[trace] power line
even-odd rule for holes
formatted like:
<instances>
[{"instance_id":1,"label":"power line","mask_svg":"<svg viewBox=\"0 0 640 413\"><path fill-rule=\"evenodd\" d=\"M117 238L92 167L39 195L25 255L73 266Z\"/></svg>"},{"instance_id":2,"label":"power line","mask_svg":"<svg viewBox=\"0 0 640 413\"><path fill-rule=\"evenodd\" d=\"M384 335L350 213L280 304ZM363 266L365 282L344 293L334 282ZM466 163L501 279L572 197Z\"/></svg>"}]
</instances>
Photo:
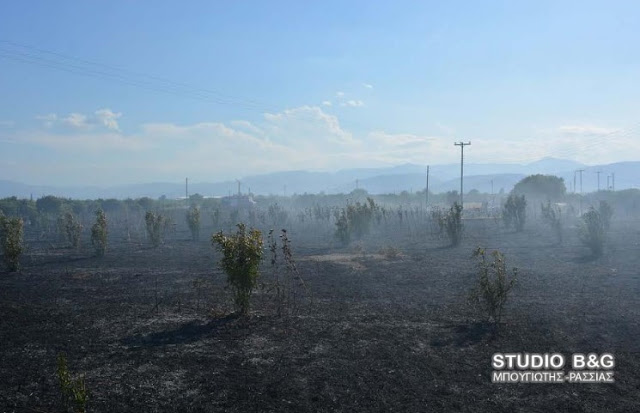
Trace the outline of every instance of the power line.
<instances>
[{"instance_id":1,"label":"power line","mask_svg":"<svg viewBox=\"0 0 640 413\"><path fill-rule=\"evenodd\" d=\"M154 92L158 92L222 105L234 106L249 111L257 111L277 113L283 110L271 104L252 99L235 96L212 89L199 87L153 75L129 70L119 67L72 56L62 53L12 41L0 39L0 58L45 68L49 68L70 73L99 79L108 80ZM610 138L615 137L623 138L637 133L640 127L639 123L628 129L620 129L605 133L583 138L580 144L563 149L548 151L544 155L563 158L576 155L609 142ZM507 162L519 163L533 161L537 159L534 155L496 159L495 162ZM289 117L295 120L311 121L318 118L305 116L298 113L289 113ZM531 137L524 140L523 145L534 144L539 141L539 137ZM349 121L352 126L362 127Z\"/></svg>"},{"instance_id":2,"label":"power line","mask_svg":"<svg viewBox=\"0 0 640 413\"><path fill-rule=\"evenodd\" d=\"M0 39L0 57L22 63L54 69L74 74L112 81L150 91L159 92L187 98L210 102L220 105L227 105L239 107L251 111L276 112L283 111L273 105L251 99L241 98L210 89L202 88L152 75L136 72L63 54L58 52L43 49ZM314 120L314 118L302 116L298 114L289 114L291 118L301 120Z\"/></svg>"},{"instance_id":3,"label":"power line","mask_svg":"<svg viewBox=\"0 0 640 413\"><path fill-rule=\"evenodd\" d=\"M2 51L24 56L29 57L33 59L47 61L62 65L66 64L80 69L97 71L89 67L100 68L97 72L118 77L131 76L142 78L147 78L153 81L173 86L178 89L182 88L182 92L194 92L216 96L222 102L228 102L248 104L256 106L268 106L267 104L249 99L243 99L214 90L196 87L188 84L144 73L133 71L115 66L92 61L63 54L59 52L47 50L27 45L0 39L0 43L6 44L23 49L27 49L27 52L8 49ZM33 53L54 56L62 60L57 61L44 58ZM78 62L75 66L64 61Z\"/></svg>"}]
</instances>

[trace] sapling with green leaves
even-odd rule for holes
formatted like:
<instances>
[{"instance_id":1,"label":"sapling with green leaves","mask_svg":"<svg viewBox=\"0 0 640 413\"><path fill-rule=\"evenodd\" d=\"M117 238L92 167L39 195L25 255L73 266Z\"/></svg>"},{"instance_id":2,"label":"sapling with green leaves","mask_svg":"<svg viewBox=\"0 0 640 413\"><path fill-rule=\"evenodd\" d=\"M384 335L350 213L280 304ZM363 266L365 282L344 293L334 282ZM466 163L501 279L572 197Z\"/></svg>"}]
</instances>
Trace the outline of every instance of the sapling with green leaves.
<instances>
[{"instance_id":1,"label":"sapling with green leaves","mask_svg":"<svg viewBox=\"0 0 640 413\"><path fill-rule=\"evenodd\" d=\"M518 269L514 267L509 274L506 265L506 258L500 251L496 250L490 254L494 261L489 261L485 249L479 247L473 252L473 257L478 259L478 277L476 286L473 289L470 297L472 302L478 305L479 307L495 325L499 324L502 318L504 307L512 289L516 282L518 273Z\"/></svg>"},{"instance_id":2,"label":"sapling with green leaves","mask_svg":"<svg viewBox=\"0 0 640 413\"><path fill-rule=\"evenodd\" d=\"M107 218L105 213L102 209L96 210L96 220L91 229L91 241L94 248L97 256L104 256L106 252L107 248L108 228Z\"/></svg>"},{"instance_id":3,"label":"sapling with green leaves","mask_svg":"<svg viewBox=\"0 0 640 413\"><path fill-rule=\"evenodd\" d=\"M18 271L20 268L20 258L24 250L24 245L23 241L24 233L24 223L22 219L18 217L6 217L0 211L0 246L3 252L3 258L6 265L10 271Z\"/></svg>"},{"instance_id":4,"label":"sapling with green leaves","mask_svg":"<svg viewBox=\"0 0 640 413\"><path fill-rule=\"evenodd\" d=\"M236 234L226 235L221 231L213 235L211 241L223 254L220 266L227 275L227 281L233 290L235 303L241 315L249 315L251 295L257 286L257 281L260 274L259 269L263 254L263 239L260 231L256 229L247 229L244 223L238 223Z\"/></svg>"}]
</instances>

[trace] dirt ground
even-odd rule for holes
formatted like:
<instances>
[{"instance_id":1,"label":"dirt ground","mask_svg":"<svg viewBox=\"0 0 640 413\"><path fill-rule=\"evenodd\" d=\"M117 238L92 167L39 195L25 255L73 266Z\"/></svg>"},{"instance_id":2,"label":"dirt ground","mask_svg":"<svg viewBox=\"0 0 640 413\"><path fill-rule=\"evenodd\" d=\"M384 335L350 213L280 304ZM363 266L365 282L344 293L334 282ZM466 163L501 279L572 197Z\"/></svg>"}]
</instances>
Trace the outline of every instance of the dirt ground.
<instances>
[{"instance_id":1,"label":"dirt ground","mask_svg":"<svg viewBox=\"0 0 640 413\"><path fill-rule=\"evenodd\" d=\"M277 317L270 294L256 292L252 316L245 318L234 316L230 290L225 289L225 275L217 268L218 255L206 239L193 243L185 231L172 235L157 249L113 235L106 257L94 258L87 241L79 252L30 238L21 273L0 272L0 412L47 412L62 411L56 371L56 356L63 351L74 376L84 375L90 397L89 412L238 412L291 411L352 412L356 411L475 412L640 412L639 304L640 288L640 222L615 222L604 258L592 260L570 228L562 245L556 245L549 229L529 226L523 233L494 232L485 228L469 228L461 246L448 249L445 241L408 227L379 236L374 234L348 248L335 248L326 236L299 230L290 233L299 270L313 296L300 304L296 316ZM491 355L495 352L613 353L616 357L615 384L491 384ZM471 251L479 245L505 252L509 266L519 267L519 277L498 334L466 300L477 276ZM385 246L395 246L399 252L395 257L380 251Z\"/></svg>"}]
</instances>

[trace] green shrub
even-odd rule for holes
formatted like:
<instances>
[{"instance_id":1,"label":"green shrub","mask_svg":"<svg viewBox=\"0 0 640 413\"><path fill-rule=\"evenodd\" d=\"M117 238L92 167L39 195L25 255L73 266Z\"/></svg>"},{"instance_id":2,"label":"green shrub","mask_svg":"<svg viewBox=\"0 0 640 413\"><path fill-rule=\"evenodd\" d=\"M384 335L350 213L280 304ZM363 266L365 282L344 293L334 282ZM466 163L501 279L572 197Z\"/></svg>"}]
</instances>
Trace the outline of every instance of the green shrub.
<instances>
[{"instance_id":1,"label":"green shrub","mask_svg":"<svg viewBox=\"0 0 640 413\"><path fill-rule=\"evenodd\" d=\"M146 211L145 218L146 228L149 239L151 243L154 248L159 246L163 242L164 236L165 231L167 227L167 221L165 217L158 213L159 214L154 213L150 211Z\"/></svg>"},{"instance_id":2,"label":"green shrub","mask_svg":"<svg viewBox=\"0 0 640 413\"><path fill-rule=\"evenodd\" d=\"M196 242L199 238L200 232L200 208L196 206L192 206L187 212L186 217L187 223L192 235L192 239Z\"/></svg>"},{"instance_id":3,"label":"green shrub","mask_svg":"<svg viewBox=\"0 0 640 413\"><path fill-rule=\"evenodd\" d=\"M478 258L478 278L477 283L471 294L471 300L480 307L483 311L496 325L500 323L504 307L510 292L516 281L518 272L517 268L513 268L510 276L507 270L505 258L503 254L496 250L492 252L493 262L487 260L485 249L481 248L477 248L474 252L473 257Z\"/></svg>"},{"instance_id":4,"label":"green shrub","mask_svg":"<svg viewBox=\"0 0 640 413\"><path fill-rule=\"evenodd\" d=\"M234 300L236 305L239 309L241 314L245 315L249 313L250 305L250 299L253 291L257 285L257 280L259 276L259 267L263 253L263 239L260 231L256 229L251 229L247 232L245 225L239 222L236 234L225 236L222 231L213 235L211 240L212 244L220 249L223 255L220 265L223 270L227 275L227 281L234 292Z\"/></svg>"},{"instance_id":5,"label":"green shrub","mask_svg":"<svg viewBox=\"0 0 640 413\"><path fill-rule=\"evenodd\" d=\"M59 354L57 360L57 372L62 400L65 411L71 411L75 413L85 413L88 400L88 393L86 389L84 378L82 376L76 380L72 379L71 375L68 369L66 357L62 354Z\"/></svg>"},{"instance_id":6,"label":"green shrub","mask_svg":"<svg viewBox=\"0 0 640 413\"><path fill-rule=\"evenodd\" d=\"M614 212L610 204L605 200L600 201L598 211L600 215L604 229L607 231L610 227L611 220Z\"/></svg>"},{"instance_id":7,"label":"green shrub","mask_svg":"<svg viewBox=\"0 0 640 413\"><path fill-rule=\"evenodd\" d=\"M450 209L443 217L444 227L452 246L456 246L459 245L462 239L463 232L462 217L462 206L455 201L453 205Z\"/></svg>"},{"instance_id":8,"label":"green shrub","mask_svg":"<svg viewBox=\"0 0 640 413\"><path fill-rule=\"evenodd\" d=\"M558 243L562 243L563 238L562 223L562 214L560 209L552 205L549 200L546 205L541 203L541 211L543 220L549 225L555 234L558 240Z\"/></svg>"},{"instance_id":9,"label":"green shrub","mask_svg":"<svg viewBox=\"0 0 640 413\"><path fill-rule=\"evenodd\" d=\"M2 249L4 261L10 271L17 271L20 267L20 257L24 249L23 241L24 227L23 219L17 217L9 218L0 213L0 245Z\"/></svg>"},{"instance_id":10,"label":"green shrub","mask_svg":"<svg viewBox=\"0 0 640 413\"><path fill-rule=\"evenodd\" d=\"M279 204L276 203L269 205L267 214L272 225L276 227L281 227L286 224L288 217L287 211L282 208Z\"/></svg>"},{"instance_id":11,"label":"green shrub","mask_svg":"<svg viewBox=\"0 0 640 413\"><path fill-rule=\"evenodd\" d=\"M446 213L440 208L436 208L430 212L430 216L431 232L439 236L443 236L445 227L445 217Z\"/></svg>"},{"instance_id":12,"label":"green shrub","mask_svg":"<svg viewBox=\"0 0 640 413\"><path fill-rule=\"evenodd\" d=\"M83 228L78 219L70 212L67 212L60 216L58 220L58 224L61 230L64 235L67 242L74 248L79 248L80 244L81 234Z\"/></svg>"},{"instance_id":13,"label":"green shrub","mask_svg":"<svg viewBox=\"0 0 640 413\"><path fill-rule=\"evenodd\" d=\"M590 249L594 257L598 257L602 255L604 248L606 232L605 225L601 215L599 211L591 207L587 212L582 215L582 221L580 227L580 238L583 244Z\"/></svg>"},{"instance_id":14,"label":"green shrub","mask_svg":"<svg viewBox=\"0 0 640 413\"><path fill-rule=\"evenodd\" d=\"M370 232L372 221L374 214L377 209L377 206L372 198L368 197L367 199L367 203L363 203L357 202L347 207L347 216L351 230L356 239L361 239L362 237Z\"/></svg>"},{"instance_id":15,"label":"green shrub","mask_svg":"<svg viewBox=\"0 0 640 413\"><path fill-rule=\"evenodd\" d=\"M514 227L517 232L521 232L523 230L526 218L526 200L524 195L520 195L510 194L503 208L503 220L506 228Z\"/></svg>"},{"instance_id":16,"label":"green shrub","mask_svg":"<svg viewBox=\"0 0 640 413\"><path fill-rule=\"evenodd\" d=\"M102 256L106 253L107 245L108 228L106 215L104 211L100 209L96 211L96 221L91 229L91 240L92 244L95 249L97 256Z\"/></svg>"},{"instance_id":17,"label":"green shrub","mask_svg":"<svg viewBox=\"0 0 640 413\"><path fill-rule=\"evenodd\" d=\"M348 245L351 241L351 232L348 219L347 217L346 210L343 209L340 213L337 214L335 236L344 246Z\"/></svg>"},{"instance_id":18,"label":"green shrub","mask_svg":"<svg viewBox=\"0 0 640 413\"><path fill-rule=\"evenodd\" d=\"M370 232L371 226L373 219L378 213L380 209L373 199L368 197L366 203L357 202L348 206L340 211L335 211L336 221L336 230L335 234L336 238L340 240L343 245L348 245L353 235L358 240Z\"/></svg>"}]
</instances>

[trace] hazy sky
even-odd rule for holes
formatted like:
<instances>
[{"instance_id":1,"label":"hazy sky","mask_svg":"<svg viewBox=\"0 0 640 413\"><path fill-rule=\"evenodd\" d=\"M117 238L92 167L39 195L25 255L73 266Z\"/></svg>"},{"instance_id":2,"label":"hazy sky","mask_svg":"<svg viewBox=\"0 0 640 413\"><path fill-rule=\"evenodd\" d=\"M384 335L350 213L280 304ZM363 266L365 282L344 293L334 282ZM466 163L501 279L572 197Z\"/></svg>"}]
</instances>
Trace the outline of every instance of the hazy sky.
<instances>
[{"instance_id":1,"label":"hazy sky","mask_svg":"<svg viewBox=\"0 0 640 413\"><path fill-rule=\"evenodd\" d=\"M471 140L464 153L469 162L527 162L550 156L595 163L640 159L640 2L540 1L466 2L282 1L3 1L0 6L0 178L40 184L98 184L161 181L215 181L264 172L297 169L327 170L408 163L437 164L459 161L459 150L452 142Z\"/></svg>"}]
</instances>

